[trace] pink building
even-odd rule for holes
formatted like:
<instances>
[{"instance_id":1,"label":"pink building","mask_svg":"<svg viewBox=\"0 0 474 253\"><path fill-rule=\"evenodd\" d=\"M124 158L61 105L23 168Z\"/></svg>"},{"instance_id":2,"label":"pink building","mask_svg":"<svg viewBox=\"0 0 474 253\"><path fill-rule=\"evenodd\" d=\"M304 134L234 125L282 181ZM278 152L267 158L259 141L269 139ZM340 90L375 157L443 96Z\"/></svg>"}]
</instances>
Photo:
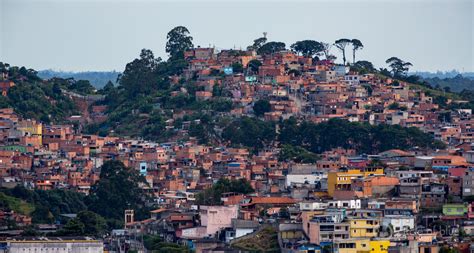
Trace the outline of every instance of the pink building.
<instances>
[{"instance_id":1,"label":"pink building","mask_svg":"<svg viewBox=\"0 0 474 253\"><path fill-rule=\"evenodd\" d=\"M238 215L238 205L233 205L231 206L201 206L200 214L201 216L201 225L206 227L206 235L213 235L221 229L226 228L232 227L232 219L236 219Z\"/></svg>"}]
</instances>

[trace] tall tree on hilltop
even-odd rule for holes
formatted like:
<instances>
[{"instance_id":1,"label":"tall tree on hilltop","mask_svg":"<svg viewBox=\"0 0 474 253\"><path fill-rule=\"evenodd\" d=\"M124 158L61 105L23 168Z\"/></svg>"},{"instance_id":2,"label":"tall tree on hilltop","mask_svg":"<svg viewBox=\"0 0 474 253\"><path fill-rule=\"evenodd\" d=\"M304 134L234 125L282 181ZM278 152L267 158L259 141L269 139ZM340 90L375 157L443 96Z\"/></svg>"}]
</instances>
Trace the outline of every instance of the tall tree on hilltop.
<instances>
[{"instance_id":1,"label":"tall tree on hilltop","mask_svg":"<svg viewBox=\"0 0 474 253\"><path fill-rule=\"evenodd\" d=\"M345 66L346 62L345 49L347 45L349 45L351 42L351 40L344 38L343 38L335 41L334 45L342 52L343 58L343 63Z\"/></svg>"},{"instance_id":2,"label":"tall tree on hilltop","mask_svg":"<svg viewBox=\"0 0 474 253\"><path fill-rule=\"evenodd\" d=\"M158 84L157 73L158 66L160 63L162 58L155 58L152 51L147 49L141 49L140 57L127 64L125 69L123 73L119 77L119 83L127 92L128 96L134 97L138 94L142 94L146 93L150 91L154 88L154 84Z\"/></svg>"},{"instance_id":3,"label":"tall tree on hilltop","mask_svg":"<svg viewBox=\"0 0 474 253\"><path fill-rule=\"evenodd\" d=\"M257 50L263 45L267 42L267 38L265 37L261 37L256 39L255 39L253 44L252 45L247 47L247 50Z\"/></svg>"},{"instance_id":4,"label":"tall tree on hilltop","mask_svg":"<svg viewBox=\"0 0 474 253\"><path fill-rule=\"evenodd\" d=\"M170 56L171 60L183 58L184 52L185 51L194 47L192 42L193 38L189 35L190 33L186 27L182 26L177 26L170 31L167 35L166 51Z\"/></svg>"},{"instance_id":5,"label":"tall tree on hilltop","mask_svg":"<svg viewBox=\"0 0 474 253\"><path fill-rule=\"evenodd\" d=\"M358 61L354 63L351 68L357 71L361 74L372 73L376 71L376 70L372 63L368 61Z\"/></svg>"},{"instance_id":6,"label":"tall tree on hilltop","mask_svg":"<svg viewBox=\"0 0 474 253\"><path fill-rule=\"evenodd\" d=\"M333 44L322 42L321 43L321 44L323 48L322 52L324 55L326 60L330 60L330 55L331 57L330 51L333 45Z\"/></svg>"},{"instance_id":7,"label":"tall tree on hilltop","mask_svg":"<svg viewBox=\"0 0 474 253\"><path fill-rule=\"evenodd\" d=\"M316 55L320 55L323 51L324 49L323 45L319 42L312 40L304 40L302 41L298 41L295 43L291 45L291 49L298 53L301 53L303 56L308 57L312 57Z\"/></svg>"},{"instance_id":8,"label":"tall tree on hilltop","mask_svg":"<svg viewBox=\"0 0 474 253\"><path fill-rule=\"evenodd\" d=\"M363 45L361 41L357 39L353 39L352 38L351 43L353 47L353 65L356 61L355 60L355 54L357 50L359 50L363 49L364 46Z\"/></svg>"},{"instance_id":9,"label":"tall tree on hilltop","mask_svg":"<svg viewBox=\"0 0 474 253\"><path fill-rule=\"evenodd\" d=\"M394 78L400 77L404 77L408 71L410 66L414 66L409 62L406 62L396 57L392 57L388 59L387 58L386 63L390 65L389 66L390 68Z\"/></svg>"},{"instance_id":10,"label":"tall tree on hilltop","mask_svg":"<svg viewBox=\"0 0 474 253\"><path fill-rule=\"evenodd\" d=\"M272 54L277 52L282 51L286 49L286 47L285 43L281 42L268 42L260 47L257 51L257 53L261 55L266 54Z\"/></svg>"}]
</instances>

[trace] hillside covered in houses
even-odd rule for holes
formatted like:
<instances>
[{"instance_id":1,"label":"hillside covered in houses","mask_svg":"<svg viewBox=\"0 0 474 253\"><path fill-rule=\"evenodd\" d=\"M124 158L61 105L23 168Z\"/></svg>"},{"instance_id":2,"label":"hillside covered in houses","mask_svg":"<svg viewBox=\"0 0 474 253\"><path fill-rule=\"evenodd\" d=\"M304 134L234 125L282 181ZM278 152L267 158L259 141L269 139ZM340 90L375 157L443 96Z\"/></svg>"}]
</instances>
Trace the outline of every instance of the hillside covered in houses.
<instances>
[{"instance_id":1,"label":"hillside covered in houses","mask_svg":"<svg viewBox=\"0 0 474 253\"><path fill-rule=\"evenodd\" d=\"M369 61L357 58L359 50L370 50L357 38L337 38L332 42L323 42L315 38L305 38L290 45L263 36L254 40L246 49L218 49L194 45L192 34L186 27L177 26L167 34L167 59L156 58L151 50L144 49L126 65L116 84L109 82L99 90L88 81L71 78L41 79L35 70L0 63L0 234L11 237L26 236L88 236L102 239L107 250L119 252L123 249L140 251L145 249L160 252L233 252L237 250L283 252L400 252L469 252L474 236L474 169L473 123L474 93L466 89L446 88L409 73L412 64L397 57L387 58L385 66L375 66Z\"/></svg>"}]
</instances>

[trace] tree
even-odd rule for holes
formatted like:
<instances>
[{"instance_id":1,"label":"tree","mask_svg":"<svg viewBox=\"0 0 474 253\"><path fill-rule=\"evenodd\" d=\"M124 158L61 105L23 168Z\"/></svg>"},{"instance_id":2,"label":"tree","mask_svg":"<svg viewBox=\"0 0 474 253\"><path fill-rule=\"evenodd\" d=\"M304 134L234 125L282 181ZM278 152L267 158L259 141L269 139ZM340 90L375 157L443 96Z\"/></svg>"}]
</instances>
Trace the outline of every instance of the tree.
<instances>
[{"instance_id":1,"label":"tree","mask_svg":"<svg viewBox=\"0 0 474 253\"><path fill-rule=\"evenodd\" d=\"M330 60L330 55L331 57L330 51L333 45L333 44L322 42L321 41L322 48L323 46L323 51L322 51L324 55L326 60Z\"/></svg>"},{"instance_id":2,"label":"tree","mask_svg":"<svg viewBox=\"0 0 474 253\"><path fill-rule=\"evenodd\" d=\"M343 63L345 66L346 62L345 49L347 45L351 44L351 40L349 39L343 38L335 41L334 45L342 52L343 58Z\"/></svg>"},{"instance_id":3,"label":"tree","mask_svg":"<svg viewBox=\"0 0 474 253\"><path fill-rule=\"evenodd\" d=\"M361 74L370 73L372 73L376 71L372 63L368 61L358 61L353 64L352 68L357 71Z\"/></svg>"},{"instance_id":4,"label":"tree","mask_svg":"<svg viewBox=\"0 0 474 253\"><path fill-rule=\"evenodd\" d=\"M288 75L299 76L301 76L301 72L299 70L295 69L292 69L288 71Z\"/></svg>"},{"instance_id":5,"label":"tree","mask_svg":"<svg viewBox=\"0 0 474 253\"><path fill-rule=\"evenodd\" d=\"M171 59L178 59L183 58L185 51L194 47L192 42L193 38L189 35L190 33L186 27L182 26L177 26L170 31L167 35L166 51L170 56Z\"/></svg>"},{"instance_id":6,"label":"tree","mask_svg":"<svg viewBox=\"0 0 474 253\"><path fill-rule=\"evenodd\" d=\"M113 91L115 88L114 84L109 80L106 84L100 91L100 93L105 94L107 94Z\"/></svg>"},{"instance_id":7,"label":"tree","mask_svg":"<svg viewBox=\"0 0 474 253\"><path fill-rule=\"evenodd\" d=\"M290 218L290 214L288 208L286 207L281 207L278 213L278 216L279 218L288 219Z\"/></svg>"},{"instance_id":8,"label":"tree","mask_svg":"<svg viewBox=\"0 0 474 253\"><path fill-rule=\"evenodd\" d=\"M223 133L222 131L222 136L224 140L230 141L231 144L237 146L242 145L248 147L252 147L254 151L258 150L274 140L275 136L275 126L273 122L269 122L257 119L258 118L242 117L235 120L225 127Z\"/></svg>"},{"instance_id":9,"label":"tree","mask_svg":"<svg viewBox=\"0 0 474 253\"><path fill-rule=\"evenodd\" d=\"M261 55L268 54L273 54L277 52L282 51L286 49L286 47L285 43L281 42L268 42L260 47L257 51L257 53Z\"/></svg>"},{"instance_id":10,"label":"tree","mask_svg":"<svg viewBox=\"0 0 474 253\"><path fill-rule=\"evenodd\" d=\"M243 65L239 62L234 62L232 65L233 72L236 73L243 73Z\"/></svg>"},{"instance_id":11,"label":"tree","mask_svg":"<svg viewBox=\"0 0 474 253\"><path fill-rule=\"evenodd\" d=\"M446 246L444 246L440 248L439 253L459 253L459 249L458 251L457 249Z\"/></svg>"},{"instance_id":12,"label":"tree","mask_svg":"<svg viewBox=\"0 0 474 253\"><path fill-rule=\"evenodd\" d=\"M265 37L261 37L256 39L255 38L253 45L247 47L247 50L256 50L256 51L260 49L260 47L266 43L267 42L267 38Z\"/></svg>"},{"instance_id":13,"label":"tree","mask_svg":"<svg viewBox=\"0 0 474 253\"><path fill-rule=\"evenodd\" d=\"M398 110L400 106L397 102L395 102L391 104L388 106L388 109L393 110Z\"/></svg>"},{"instance_id":14,"label":"tree","mask_svg":"<svg viewBox=\"0 0 474 253\"><path fill-rule=\"evenodd\" d=\"M333 119L319 124L315 124L311 122L304 121L299 124L293 117L281 123L278 140L282 145L289 144L293 146L299 146L310 152L318 153L338 147L347 148L353 148L358 150L362 153L375 153L393 149L407 149L414 146L429 148L442 148L446 146L444 143L434 140L432 136L414 127L409 128L405 128L398 125L382 125L373 126L366 123L362 124L338 119Z\"/></svg>"},{"instance_id":15,"label":"tree","mask_svg":"<svg viewBox=\"0 0 474 253\"><path fill-rule=\"evenodd\" d=\"M220 97L222 98L216 98L211 101L211 110L219 112L228 112L232 110L232 100L228 98L224 98Z\"/></svg>"},{"instance_id":16,"label":"tree","mask_svg":"<svg viewBox=\"0 0 474 253\"><path fill-rule=\"evenodd\" d=\"M259 68L262 64L259 60L253 59L255 60L251 60L248 64L247 67L250 68L250 69L252 72L257 73L259 69Z\"/></svg>"},{"instance_id":17,"label":"tree","mask_svg":"<svg viewBox=\"0 0 474 253\"><path fill-rule=\"evenodd\" d=\"M281 149L278 157L280 161L293 161L299 163L315 163L320 158L315 154L311 152L310 152L303 148L299 146L294 147L294 146L288 144L284 144Z\"/></svg>"},{"instance_id":18,"label":"tree","mask_svg":"<svg viewBox=\"0 0 474 253\"><path fill-rule=\"evenodd\" d=\"M409 62L406 62L396 57L392 57L388 59L387 58L386 63L390 65L388 66L391 68L393 75L394 78L401 78L405 77L407 72L408 72L410 66L414 66Z\"/></svg>"},{"instance_id":19,"label":"tree","mask_svg":"<svg viewBox=\"0 0 474 253\"><path fill-rule=\"evenodd\" d=\"M161 58L155 58L152 51L147 49L141 49L140 57L127 64L123 74L119 76L119 82L120 86L124 88L128 97L136 98L138 94L144 94L148 93L154 89L158 88L159 78L157 71L158 70L158 66L161 62Z\"/></svg>"},{"instance_id":20,"label":"tree","mask_svg":"<svg viewBox=\"0 0 474 253\"><path fill-rule=\"evenodd\" d=\"M41 205L36 207L32 214L32 221L35 223L51 223L54 221L54 217L53 215L47 207Z\"/></svg>"},{"instance_id":21,"label":"tree","mask_svg":"<svg viewBox=\"0 0 474 253\"><path fill-rule=\"evenodd\" d=\"M291 45L291 49L298 53L301 53L303 56L308 57L313 57L313 56L321 54L324 50L324 46L319 42L312 40L305 40L301 41L298 41L295 43Z\"/></svg>"},{"instance_id":22,"label":"tree","mask_svg":"<svg viewBox=\"0 0 474 253\"><path fill-rule=\"evenodd\" d=\"M255 114L255 115L260 116L264 115L264 113L272 111L271 110L271 106L269 101L267 100L261 99L254 103L253 109Z\"/></svg>"},{"instance_id":23,"label":"tree","mask_svg":"<svg viewBox=\"0 0 474 253\"><path fill-rule=\"evenodd\" d=\"M357 62L355 60L355 54L357 50L359 50L363 49L363 45L361 41L357 39L353 39L352 38L351 43L353 47L353 63Z\"/></svg>"},{"instance_id":24,"label":"tree","mask_svg":"<svg viewBox=\"0 0 474 253\"><path fill-rule=\"evenodd\" d=\"M78 216L68 221L64 227L58 232L59 235L66 236L93 236L98 237L102 236L106 229L106 223L103 217L100 216L93 212L89 211L81 211L76 215Z\"/></svg>"},{"instance_id":25,"label":"tree","mask_svg":"<svg viewBox=\"0 0 474 253\"><path fill-rule=\"evenodd\" d=\"M103 234L106 229L106 223L104 218L97 214L91 211L82 211L77 214L76 220L77 218L83 225L84 223L84 231L83 235L100 236Z\"/></svg>"},{"instance_id":26,"label":"tree","mask_svg":"<svg viewBox=\"0 0 474 253\"><path fill-rule=\"evenodd\" d=\"M88 80L77 80L79 81L72 80L72 84L70 85L70 89L79 93L84 94L90 94L94 93L95 89L94 86L92 86Z\"/></svg>"},{"instance_id":27,"label":"tree","mask_svg":"<svg viewBox=\"0 0 474 253\"><path fill-rule=\"evenodd\" d=\"M80 220L75 218L68 221L60 231L58 231L60 235L70 236L74 236L83 235L84 233L84 225Z\"/></svg>"},{"instance_id":28,"label":"tree","mask_svg":"<svg viewBox=\"0 0 474 253\"><path fill-rule=\"evenodd\" d=\"M174 243L165 242L157 235L145 235L143 239L145 248L149 251L151 252L158 253L174 253L172 252L181 253L187 253L192 251L187 247Z\"/></svg>"},{"instance_id":29,"label":"tree","mask_svg":"<svg viewBox=\"0 0 474 253\"><path fill-rule=\"evenodd\" d=\"M125 210L127 209L131 209L135 210L135 214L138 219L147 217L146 201L148 197L139 184L145 184L144 178L138 174L136 170L127 167L120 161L111 160L104 163L101 168L100 177L99 181L92 187L89 202L89 209L94 212L104 217L121 221Z\"/></svg>"}]
</instances>

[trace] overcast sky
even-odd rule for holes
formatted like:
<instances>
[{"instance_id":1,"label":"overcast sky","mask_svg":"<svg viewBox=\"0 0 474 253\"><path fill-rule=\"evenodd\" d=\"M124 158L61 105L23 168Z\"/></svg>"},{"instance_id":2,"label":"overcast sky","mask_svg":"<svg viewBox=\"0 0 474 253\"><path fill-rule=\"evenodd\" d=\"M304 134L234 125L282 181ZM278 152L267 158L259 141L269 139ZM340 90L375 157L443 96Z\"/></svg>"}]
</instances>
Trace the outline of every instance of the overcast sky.
<instances>
[{"instance_id":1,"label":"overcast sky","mask_svg":"<svg viewBox=\"0 0 474 253\"><path fill-rule=\"evenodd\" d=\"M387 58L395 56L414 64L413 70L424 70L428 71L445 70L474 71L474 0L401 0L385 1L381 0L309 1L232 1L228 0L214 1L158 1L144 0L140 1L84 0L0 0L0 61L33 68L38 70L47 69L80 71L95 70L114 70L123 71L125 64L137 57L142 48L151 48L156 55L166 59L165 48L167 32L177 25L187 26L194 38L194 44L204 47L214 44L216 48L245 48L256 38L261 37L263 32L268 32L268 40L285 42L288 46L298 40L310 39L328 42L341 38L359 38L366 47L356 55L358 59L371 61L378 67L384 66ZM334 49L333 52L341 62L341 54Z\"/></svg>"}]
</instances>

